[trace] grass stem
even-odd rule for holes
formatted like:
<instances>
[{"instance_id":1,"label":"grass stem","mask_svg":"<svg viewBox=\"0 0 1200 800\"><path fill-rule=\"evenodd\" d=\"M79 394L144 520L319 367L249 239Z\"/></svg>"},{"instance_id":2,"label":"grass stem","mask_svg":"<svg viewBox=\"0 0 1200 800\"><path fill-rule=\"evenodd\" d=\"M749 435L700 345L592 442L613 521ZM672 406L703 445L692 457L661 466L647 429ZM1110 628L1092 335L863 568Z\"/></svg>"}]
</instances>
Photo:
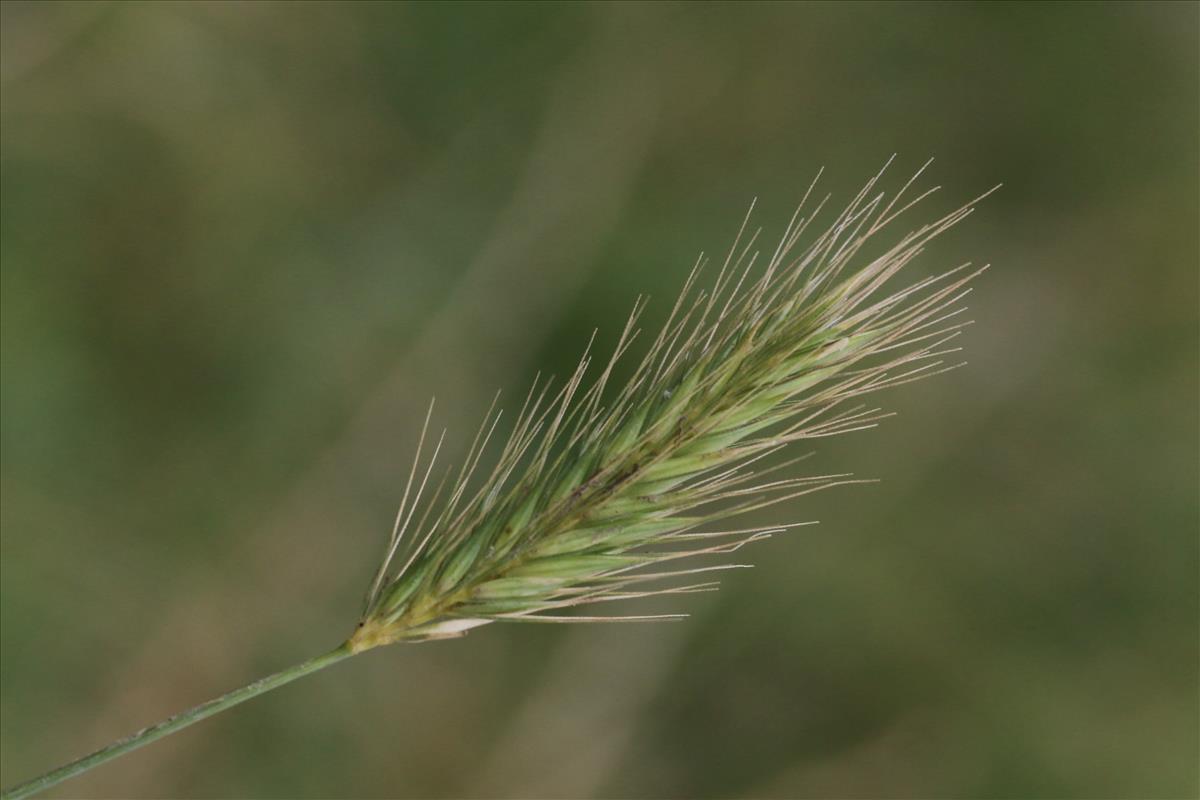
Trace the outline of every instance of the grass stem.
<instances>
[{"instance_id":1,"label":"grass stem","mask_svg":"<svg viewBox=\"0 0 1200 800\"><path fill-rule=\"evenodd\" d=\"M345 659L354 654L348 645L344 644L336 649L263 678L145 728L88 755L4 791L0 800L18 800L34 794L171 734L213 715Z\"/></svg>"}]
</instances>

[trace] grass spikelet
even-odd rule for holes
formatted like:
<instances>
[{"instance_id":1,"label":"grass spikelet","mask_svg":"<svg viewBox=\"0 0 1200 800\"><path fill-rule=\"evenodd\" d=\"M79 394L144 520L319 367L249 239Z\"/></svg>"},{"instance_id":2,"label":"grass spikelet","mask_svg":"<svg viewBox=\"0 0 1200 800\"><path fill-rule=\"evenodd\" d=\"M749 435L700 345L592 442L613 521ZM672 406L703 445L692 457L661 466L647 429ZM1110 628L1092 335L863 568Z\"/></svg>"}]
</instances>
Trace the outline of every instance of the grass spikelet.
<instances>
[{"instance_id":1,"label":"grass spikelet","mask_svg":"<svg viewBox=\"0 0 1200 800\"><path fill-rule=\"evenodd\" d=\"M492 621L556 622L667 619L679 616L577 616L564 610L602 602L712 590L716 582L687 583L693 574L721 567L688 568L690 557L729 554L791 526L727 528L731 518L797 497L855 481L848 475L787 476L786 463L763 469L764 460L790 444L873 427L886 413L853 401L870 393L953 368L945 359L958 349L950 344L963 326L960 304L974 275L969 264L895 290L893 279L929 242L970 215L975 201L902 235L888 250L859 264L865 246L933 190L905 200L920 171L892 196L877 190L882 170L816 235L800 244L829 199L813 202L814 180L773 251L764 259L747 216L707 290L698 287L708 259L698 259L667 319L621 388L608 391L613 372L638 338L646 300L638 298L612 353L595 378L591 344L561 387L536 379L490 471L481 476L478 464L501 419L493 401L457 474L449 471L427 492L444 433L423 463L433 405L427 416L386 553L367 595L359 627L349 643L354 652L393 642L447 638Z\"/></svg>"}]
</instances>

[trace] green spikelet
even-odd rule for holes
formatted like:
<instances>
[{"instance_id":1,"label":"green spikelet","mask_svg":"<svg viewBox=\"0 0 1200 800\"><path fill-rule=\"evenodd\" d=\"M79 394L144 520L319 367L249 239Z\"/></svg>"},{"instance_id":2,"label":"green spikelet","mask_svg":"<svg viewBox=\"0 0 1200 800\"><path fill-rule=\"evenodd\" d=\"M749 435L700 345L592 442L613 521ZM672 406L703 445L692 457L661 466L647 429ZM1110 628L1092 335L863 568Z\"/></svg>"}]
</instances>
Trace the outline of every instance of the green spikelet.
<instances>
[{"instance_id":1,"label":"green spikelet","mask_svg":"<svg viewBox=\"0 0 1200 800\"><path fill-rule=\"evenodd\" d=\"M962 324L954 319L972 274L961 268L890 293L883 287L932 240L972 212L971 203L900 237L890 249L868 260L859 256L863 247L917 201L901 202L913 179L891 198L875 189L882 171L806 246L799 243L825 202L806 214L804 201L764 264L744 223L707 292L696 289L704 259L698 262L663 327L622 388L606 397L614 367L633 342L646 302L638 300L608 364L585 390L583 381L593 359L586 353L575 372L553 395L548 383L535 382L488 477L473 477L499 417L489 410L456 478L423 499L441 440L417 482L428 415L388 551L369 592L359 630L349 643L354 651L395 641L443 638L493 620L570 621L579 618L551 613L587 603L711 589L711 583L677 586L671 580L715 567L675 567L673 562L692 556L727 553L785 528L721 529L715 522L849 481L845 475L769 478L763 460L793 442L871 427L885 414L850 402L858 396L950 368L941 359ZM420 506L420 522L409 525Z\"/></svg>"}]
</instances>

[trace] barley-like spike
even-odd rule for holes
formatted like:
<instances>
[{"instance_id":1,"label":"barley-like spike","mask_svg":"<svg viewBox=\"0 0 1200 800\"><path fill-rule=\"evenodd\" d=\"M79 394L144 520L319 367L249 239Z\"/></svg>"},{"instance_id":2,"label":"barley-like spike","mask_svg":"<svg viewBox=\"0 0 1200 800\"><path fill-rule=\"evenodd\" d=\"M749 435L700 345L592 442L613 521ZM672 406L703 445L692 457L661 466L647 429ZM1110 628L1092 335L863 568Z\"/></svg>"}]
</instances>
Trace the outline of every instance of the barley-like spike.
<instances>
[{"instance_id":1,"label":"barley-like spike","mask_svg":"<svg viewBox=\"0 0 1200 800\"><path fill-rule=\"evenodd\" d=\"M937 190L905 198L928 162L890 197L876 189L891 163L890 159L821 233L801 248L800 240L826 205L827 196L808 214L804 211L821 175L810 184L769 258L754 277L760 229L751 229L752 203L707 292L698 286L708 258L698 257L664 323L623 387L606 403L604 396L618 363L638 338L647 299L638 297L612 354L593 383L585 385L595 333L574 371L548 401L549 385L536 379L489 475L474 483L473 474L498 418L490 407L442 511L426 512L410 537L406 555L397 556L401 536L393 534L357 631L348 643L353 652L389 643L458 636L489 621L588 621L653 618L548 616L544 612L588 604L696 591L695 584L633 591L632 584L687 576L713 567L655 572L654 566L694 556L725 554L803 523L732 529L709 526L815 491L862 481L843 474L763 480L793 461L753 471L747 467L795 441L832 436L873 427L890 414L860 404L848 407L850 399L951 369L942 359L959 348L945 346L969 323L956 319L969 282L980 273L964 265L885 294L884 287L935 238L966 218L981 197L901 236L897 243L855 271L852 264L870 240ZM408 487L396 528L402 536L422 495L407 503ZM392 559L405 563L397 573L389 572Z\"/></svg>"}]
</instances>

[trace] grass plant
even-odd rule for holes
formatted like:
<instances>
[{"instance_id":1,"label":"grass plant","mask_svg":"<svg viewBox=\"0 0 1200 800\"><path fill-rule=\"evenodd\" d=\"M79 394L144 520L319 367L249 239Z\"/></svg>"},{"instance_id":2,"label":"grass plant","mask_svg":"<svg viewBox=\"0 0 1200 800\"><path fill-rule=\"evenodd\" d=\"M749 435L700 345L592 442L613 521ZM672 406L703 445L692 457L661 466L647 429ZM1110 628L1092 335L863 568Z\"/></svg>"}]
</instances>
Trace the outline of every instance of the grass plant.
<instances>
[{"instance_id":1,"label":"grass plant","mask_svg":"<svg viewBox=\"0 0 1200 800\"><path fill-rule=\"evenodd\" d=\"M764 249L747 213L730 249L720 260L698 259L665 322L633 365L624 359L642 337L638 324L648 300L638 298L609 359L595 362L590 343L574 371L560 384L536 378L502 444L496 441L502 415L494 399L459 467L439 467L445 432L431 436L431 402L389 540L367 591L359 623L348 640L332 651L217 698L4 792L5 800L26 797L285 683L377 646L457 637L490 622L554 623L669 620L682 614L625 615L575 609L631 599L714 591L718 572L745 566L721 558L804 522L763 525L738 524L737 518L807 494L858 481L848 474L796 474L795 444L875 426L886 414L858 398L950 369L969 283L980 271L967 264L896 289L893 278L937 237L969 216L978 199L901 235L878 255L868 255L868 245L935 189L909 196L924 167L892 194L877 189L887 165L839 213L827 214L828 196L818 199L814 180L776 245ZM815 235L815 220L831 217ZM715 274L702 290L702 275Z\"/></svg>"}]
</instances>

